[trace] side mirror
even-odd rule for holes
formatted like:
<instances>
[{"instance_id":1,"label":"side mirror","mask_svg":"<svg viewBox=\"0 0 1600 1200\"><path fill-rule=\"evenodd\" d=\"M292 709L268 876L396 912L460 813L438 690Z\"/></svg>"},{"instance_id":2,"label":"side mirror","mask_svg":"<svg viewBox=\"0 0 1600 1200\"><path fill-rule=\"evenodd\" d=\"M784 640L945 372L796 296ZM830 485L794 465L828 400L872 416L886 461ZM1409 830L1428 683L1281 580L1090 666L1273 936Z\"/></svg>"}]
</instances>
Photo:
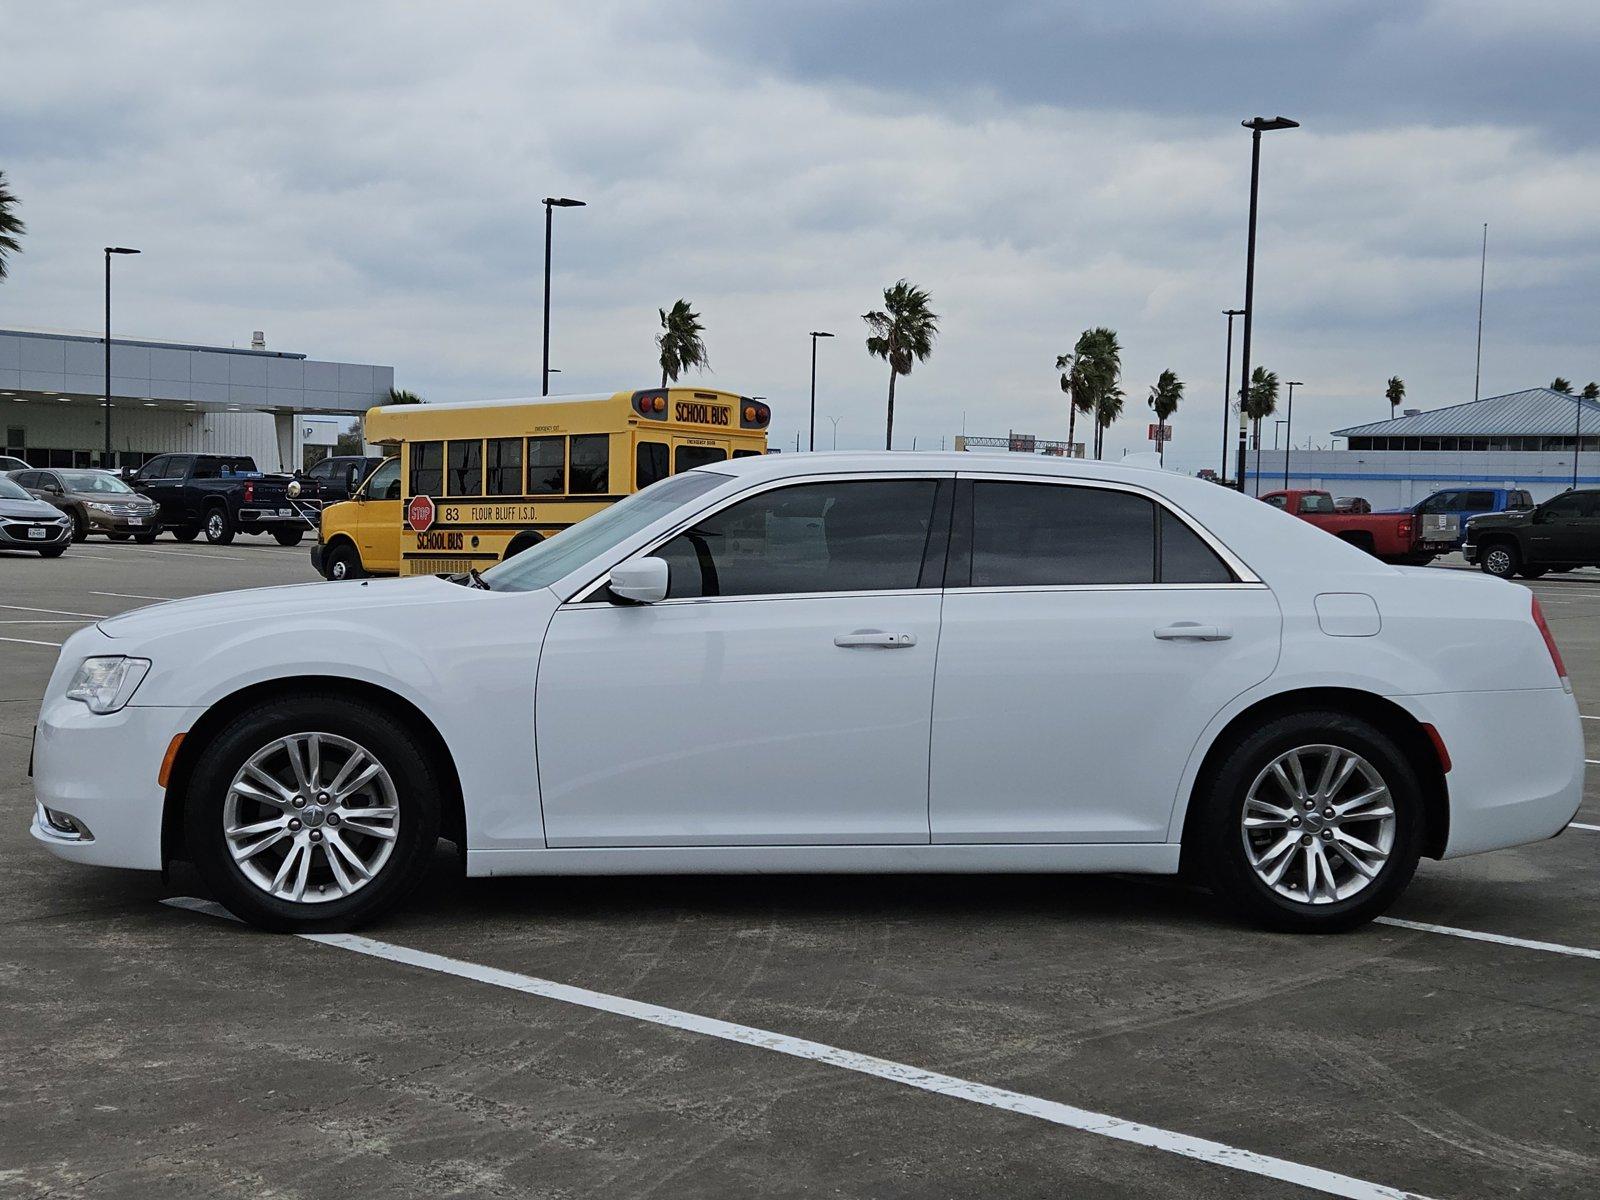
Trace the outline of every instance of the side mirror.
<instances>
[{"instance_id":1,"label":"side mirror","mask_svg":"<svg viewBox=\"0 0 1600 1200\"><path fill-rule=\"evenodd\" d=\"M624 562L611 569L608 591L614 601L639 604L654 604L666 598L669 584L669 567L665 560L657 557L645 557Z\"/></svg>"}]
</instances>

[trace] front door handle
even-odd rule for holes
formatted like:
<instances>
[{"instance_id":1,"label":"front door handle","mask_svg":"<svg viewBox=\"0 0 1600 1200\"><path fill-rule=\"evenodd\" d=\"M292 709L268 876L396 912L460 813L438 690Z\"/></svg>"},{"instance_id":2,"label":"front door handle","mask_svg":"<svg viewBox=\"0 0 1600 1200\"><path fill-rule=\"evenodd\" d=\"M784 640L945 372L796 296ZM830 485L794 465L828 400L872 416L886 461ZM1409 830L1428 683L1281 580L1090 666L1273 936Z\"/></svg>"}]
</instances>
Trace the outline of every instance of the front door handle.
<instances>
[{"instance_id":1,"label":"front door handle","mask_svg":"<svg viewBox=\"0 0 1600 1200\"><path fill-rule=\"evenodd\" d=\"M833 639L836 646L843 648L879 648L890 649L915 646L916 638L914 634L907 632L892 633L873 629L860 629L847 634L838 635Z\"/></svg>"},{"instance_id":2,"label":"front door handle","mask_svg":"<svg viewBox=\"0 0 1600 1200\"><path fill-rule=\"evenodd\" d=\"M1153 631L1154 637L1160 640L1179 641L1222 641L1231 639L1233 631L1229 627L1214 625L1203 625L1190 622L1180 622L1174 624L1158 628Z\"/></svg>"}]
</instances>

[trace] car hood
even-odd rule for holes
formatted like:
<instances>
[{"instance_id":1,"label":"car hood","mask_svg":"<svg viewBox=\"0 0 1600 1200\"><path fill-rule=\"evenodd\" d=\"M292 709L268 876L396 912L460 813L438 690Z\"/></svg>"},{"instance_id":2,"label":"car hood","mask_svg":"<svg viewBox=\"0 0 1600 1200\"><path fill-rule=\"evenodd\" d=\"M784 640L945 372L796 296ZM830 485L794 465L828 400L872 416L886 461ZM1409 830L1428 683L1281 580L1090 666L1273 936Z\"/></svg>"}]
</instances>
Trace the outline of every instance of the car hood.
<instances>
[{"instance_id":1,"label":"car hood","mask_svg":"<svg viewBox=\"0 0 1600 1200\"><path fill-rule=\"evenodd\" d=\"M48 503L37 499L19 500L0 497L0 517L37 519L42 518L54 520L62 515L59 509Z\"/></svg>"},{"instance_id":2,"label":"car hood","mask_svg":"<svg viewBox=\"0 0 1600 1200\"><path fill-rule=\"evenodd\" d=\"M267 620L292 621L329 617L336 619L419 602L470 601L475 591L433 576L388 579L310 583L224 592L144 607L101 621L98 627L107 637L144 639L226 625L256 624Z\"/></svg>"},{"instance_id":3,"label":"car hood","mask_svg":"<svg viewBox=\"0 0 1600 1200\"><path fill-rule=\"evenodd\" d=\"M76 502L153 507L155 502L147 496L136 492L120 493L116 492L67 492L64 498Z\"/></svg>"},{"instance_id":4,"label":"car hood","mask_svg":"<svg viewBox=\"0 0 1600 1200\"><path fill-rule=\"evenodd\" d=\"M1532 518L1531 511L1504 511L1480 514L1471 518L1470 523L1475 530L1492 527L1508 527L1528 524Z\"/></svg>"}]
</instances>

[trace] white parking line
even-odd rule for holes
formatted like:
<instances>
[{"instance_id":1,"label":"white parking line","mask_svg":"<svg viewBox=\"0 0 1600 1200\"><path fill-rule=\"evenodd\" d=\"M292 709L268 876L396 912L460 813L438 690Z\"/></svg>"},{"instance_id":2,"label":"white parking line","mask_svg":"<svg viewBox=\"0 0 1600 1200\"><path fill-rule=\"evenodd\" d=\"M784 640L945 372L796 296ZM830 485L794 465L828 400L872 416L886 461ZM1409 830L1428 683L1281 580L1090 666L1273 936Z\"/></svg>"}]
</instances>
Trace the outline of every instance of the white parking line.
<instances>
[{"instance_id":1,"label":"white parking line","mask_svg":"<svg viewBox=\"0 0 1600 1200\"><path fill-rule=\"evenodd\" d=\"M1588 831L1600 832L1600 825L1595 825L1576 822L1570 822L1567 828L1570 828Z\"/></svg>"},{"instance_id":2,"label":"white parking line","mask_svg":"<svg viewBox=\"0 0 1600 1200\"><path fill-rule=\"evenodd\" d=\"M136 554L151 554L181 556L234 561L244 561L240 556L206 552L163 549L145 546L135 548L120 547L126 549ZM112 560L124 562L131 560L125 559Z\"/></svg>"},{"instance_id":3,"label":"white parking line","mask_svg":"<svg viewBox=\"0 0 1600 1200\"><path fill-rule=\"evenodd\" d=\"M0 637L0 642L23 644L42 646L59 647L63 643L57 642L5 637Z\"/></svg>"},{"instance_id":4,"label":"white parking line","mask_svg":"<svg viewBox=\"0 0 1600 1200\"><path fill-rule=\"evenodd\" d=\"M404 965L807 1060L877 1078L900 1085L1024 1115L1064 1127L1146 1147L1355 1200L1424 1200L1415 1194L1309 1166L1015 1092L791 1036L464 961L350 934L301 934L302 939ZM189 897L164 899L163 904L215 916L230 917L219 905Z\"/></svg>"},{"instance_id":5,"label":"white parking line","mask_svg":"<svg viewBox=\"0 0 1600 1200\"><path fill-rule=\"evenodd\" d=\"M72 611L4 604L0 604L0 609L86 618L95 620L108 619L115 614L94 614Z\"/></svg>"},{"instance_id":6,"label":"white parking line","mask_svg":"<svg viewBox=\"0 0 1600 1200\"><path fill-rule=\"evenodd\" d=\"M1373 918L1378 923L1418 931L1441 934L1449 936L1577 957L1600 960L1600 950L1519 938L1503 935L1412 921L1384 916Z\"/></svg>"},{"instance_id":7,"label":"white parking line","mask_svg":"<svg viewBox=\"0 0 1600 1200\"><path fill-rule=\"evenodd\" d=\"M169 601L179 599L174 597L119 593L98 591L92 591L88 594L119 598L136 598L160 601Z\"/></svg>"}]
</instances>

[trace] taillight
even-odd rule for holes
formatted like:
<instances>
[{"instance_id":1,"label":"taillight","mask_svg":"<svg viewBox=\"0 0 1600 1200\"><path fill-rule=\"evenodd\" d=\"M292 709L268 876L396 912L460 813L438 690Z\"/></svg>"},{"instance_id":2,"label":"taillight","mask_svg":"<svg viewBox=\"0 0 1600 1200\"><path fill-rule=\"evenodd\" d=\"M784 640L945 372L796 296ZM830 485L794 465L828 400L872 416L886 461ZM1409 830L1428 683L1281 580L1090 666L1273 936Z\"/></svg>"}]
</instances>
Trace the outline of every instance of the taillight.
<instances>
[{"instance_id":1,"label":"taillight","mask_svg":"<svg viewBox=\"0 0 1600 1200\"><path fill-rule=\"evenodd\" d=\"M1398 526L1400 535L1404 539L1409 540L1412 533L1412 525L1410 519L1402 519Z\"/></svg>"},{"instance_id":2,"label":"taillight","mask_svg":"<svg viewBox=\"0 0 1600 1200\"><path fill-rule=\"evenodd\" d=\"M1547 623L1538 600L1534 595L1531 606L1532 617L1543 639L1557 674L1566 690L1571 692L1571 683L1559 650Z\"/></svg>"},{"instance_id":3,"label":"taillight","mask_svg":"<svg viewBox=\"0 0 1600 1200\"><path fill-rule=\"evenodd\" d=\"M664 412L666 407L666 398L663 396L656 396L653 401L653 410L656 412Z\"/></svg>"},{"instance_id":4,"label":"taillight","mask_svg":"<svg viewBox=\"0 0 1600 1200\"><path fill-rule=\"evenodd\" d=\"M246 482L243 493L243 500L247 503L253 502L254 496L254 486L253 482Z\"/></svg>"}]
</instances>

